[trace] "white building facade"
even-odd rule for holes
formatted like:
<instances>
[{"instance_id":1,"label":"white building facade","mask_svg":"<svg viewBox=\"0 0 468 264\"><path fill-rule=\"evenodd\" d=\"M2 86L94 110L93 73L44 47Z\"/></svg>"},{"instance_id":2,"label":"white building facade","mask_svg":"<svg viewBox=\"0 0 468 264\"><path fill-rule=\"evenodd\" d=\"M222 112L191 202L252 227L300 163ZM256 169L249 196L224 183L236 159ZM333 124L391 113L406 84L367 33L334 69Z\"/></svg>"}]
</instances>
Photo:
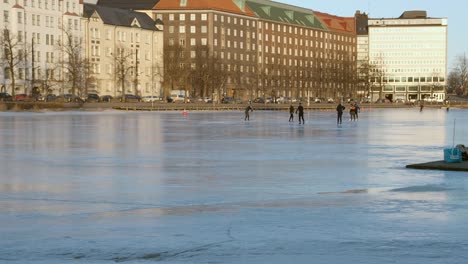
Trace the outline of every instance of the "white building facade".
<instances>
[{"instance_id":1,"label":"white building facade","mask_svg":"<svg viewBox=\"0 0 468 264\"><path fill-rule=\"evenodd\" d=\"M128 10L85 4L84 19L86 55L90 64L91 74L93 80L87 89L90 92L117 97L123 94L132 94L142 96L162 96L163 66L163 26L161 22L155 21L145 14ZM121 19L123 17L128 19Z\"/></svg>"},{"instance_id":2,"label":"white building facade","mask_svg":"<svg viewBox=\"0 0 468 264\"><path fill-rule=\"evenodd\" d=\"M371 77L371 82L373 86L371 94L373 101L383 96L390 101L401 99L410 101L427 100L442 102L445 98L445 93L447 69L447 18L427 18L424 11L406 11L400 18L390 19L368 19L368 32L369 64L375 66L374 70L382 72L379 77Z\"/></svg>"},{"instance_id":3,"label":"white building facade","mask_svg":"<svg viewBox=\"0 0 468 264\"><path fill-rule=\"evenodd\" d=\"M11 94L24 93L30 94L33 88L44 94L49 93L61 94L67 92L63 72L58 65L60 60L61 53L57 43L62 41L65 30L77 37L77 42L82 34L81 15L83 8L82 0L0 0L0 12L3 16L0 20L0 27L3 32L8 31L15 50L13 53L15 58L14 68L15 76L15 87L12 87L11 77L7 69L11 67L5 60L5 51L1 51L2 61L1 60L0 82L2 90ZM2 42L6 41L2 37Z\"/></svg>"}]
</instances>

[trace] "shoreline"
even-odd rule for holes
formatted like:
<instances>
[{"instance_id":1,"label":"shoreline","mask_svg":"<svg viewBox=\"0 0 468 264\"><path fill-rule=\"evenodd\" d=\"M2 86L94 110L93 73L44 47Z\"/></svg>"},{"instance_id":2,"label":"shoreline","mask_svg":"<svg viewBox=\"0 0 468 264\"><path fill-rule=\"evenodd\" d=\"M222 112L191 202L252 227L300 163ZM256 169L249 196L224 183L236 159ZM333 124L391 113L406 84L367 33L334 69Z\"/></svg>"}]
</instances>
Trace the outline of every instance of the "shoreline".
<instances>
[{"instance_id":1,"label":"shoreline","mask_svg":"<svg viewBox=\"0 0 468 264\"><path fill-rule=\"evenodd\" d=\"M49 111L75 111L79 110L94 111L112 110L133 111L224 111L243 111L247 104L216 104L194 103L164 103L160 102L154 103L145 103L141 102L131 103L111 102L85 103L33 102L0 102L0 111L5 112L40 112L44 110ZM375 108L381 109L389 108L391 109L396 108L400 109L405 108L418 108L420 106L403 104L380 103L376 104L373 103L369 104L362 104L360 105L363 110ZM260 104L252 103L253 110L262 111L289 111L290 104ZM335 110L337 104L321 103L312 103L308 105L303 104L305 110L312 111L326 111ZM465 104L449 105L451 109L468 109L468 102ZM424 108L446 108L446 105L438 104L426 104ZM295 106L299 103L293 103Z\"/></svg>"}]
</instances>

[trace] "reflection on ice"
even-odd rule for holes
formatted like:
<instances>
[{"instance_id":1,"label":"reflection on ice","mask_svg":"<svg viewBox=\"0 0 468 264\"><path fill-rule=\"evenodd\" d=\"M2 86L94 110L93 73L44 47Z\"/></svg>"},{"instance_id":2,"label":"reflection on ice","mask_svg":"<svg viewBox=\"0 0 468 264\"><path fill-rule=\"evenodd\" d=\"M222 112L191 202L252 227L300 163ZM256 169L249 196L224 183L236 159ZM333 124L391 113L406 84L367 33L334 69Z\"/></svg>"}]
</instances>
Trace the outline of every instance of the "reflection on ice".
<instances>
[{"instance_id":1,"label":"reflection on ice","mask_svg":"<svg viewBox=\"0 0 468 264\"><path fill-rule=\"evenodd\" d=\"M290 124L288 112L252 112L250 122L243 122L243 112L194 112L185 117L179 112L98 112L0 113L0 262L22 263L136 263L157 261L163 263L311 263L408 263L462 263L468 258L467 227L468 178L463 172L418 171L404 169L407 164L442 159L442 149L452 143L452 119L463 120L466 111L427 109L421 114L417 109L364 109L357 122L346 122L337 128L334 112L306 112L306 125ZM457 142L468 144L468 122L458 122Z\"/></svg>"}]
</instances>

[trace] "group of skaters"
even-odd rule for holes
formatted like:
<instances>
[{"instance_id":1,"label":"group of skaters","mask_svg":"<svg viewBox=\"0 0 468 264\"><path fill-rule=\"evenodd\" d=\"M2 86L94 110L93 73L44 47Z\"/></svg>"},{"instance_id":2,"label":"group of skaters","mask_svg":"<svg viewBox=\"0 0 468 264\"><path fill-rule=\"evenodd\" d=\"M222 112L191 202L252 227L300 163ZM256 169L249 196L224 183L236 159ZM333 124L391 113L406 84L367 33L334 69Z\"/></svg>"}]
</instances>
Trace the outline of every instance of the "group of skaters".
<instances>
[{"instance_id":1,"label":"group of skaters","mask_svg":"<svg viewBox=\"0 0 468 264\"><path fill-rule=\"evenodd\" d=\"M290 105L289 112L290 110L290 115L289 122L293 122L294 120L294 115L295 113L298 114L299 122L300 125L302 120L302 124L305 124L304 115L304 109L301 103L299 103L299 106L295 110L293 105Z\"/></svg>"},{"instance_id":2,"label":"group of skaters","mask_svg":"<svg viewBox=\"0 0 468 264\"><path fill-rule=\"evenodd\" d=\"M357 102L351 102L350 107L349 114L350 112L350 121L356 121L358 118L358 114L360 111L360 107ZM337 114L337 124L340 125L342 124L342 118L344 110L346 109L344 105L341 104L341 101L336 108Z\"/></svg>"},{"instance_id":3,"label":"group of skaters","mask_svg":"<svg viewBox=\"0 0 468 264\"><path fill-rule=\"evenodd\" d=\"M289 110L290 115L289 120L289 122L294 122L294 114L298 114L299 122L299 124L305 124L304 113L304 108L300 102L296 110L293 105L290 105ZM360 107L357 102L351 102L350 107L350 121L356 121L358 118L358 114L360 111ZM342 124L342 119L343 113L346 108L340 102L336 108L337 114L337 123L338 125ZM250 112L253 112L253 109L250 104L245 108L245 116L244 120L246 121L250 120Z\"/></svg>"}]
</instances>

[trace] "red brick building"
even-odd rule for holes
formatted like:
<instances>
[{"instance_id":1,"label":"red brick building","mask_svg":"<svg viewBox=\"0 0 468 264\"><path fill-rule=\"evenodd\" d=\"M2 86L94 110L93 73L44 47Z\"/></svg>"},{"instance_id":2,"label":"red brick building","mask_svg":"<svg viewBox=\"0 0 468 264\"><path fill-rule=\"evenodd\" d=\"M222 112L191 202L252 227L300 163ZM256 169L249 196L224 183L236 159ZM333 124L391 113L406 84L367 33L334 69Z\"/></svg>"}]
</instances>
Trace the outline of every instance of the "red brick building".
<instances>
[{"instance_id":1,"label":"red brick building","mask_svg":"<svg viewBox=\"0 0 468 264\"><path fill-rule=\"evenodd\" d=\"M154 19L160 19L164 22L165 62L165 89L187 89L192 96L214 96L220 98L224 96L240 97L244 100L260 97L299 97L303 99L313 97L350 97L354 91L356 76L356 38L354 17L344 18L326 14L307 9L265 0L155 0L151 1L99 0L98 4L109 5L138 10L149 13Z\"/></svg>"}]
</instances>

